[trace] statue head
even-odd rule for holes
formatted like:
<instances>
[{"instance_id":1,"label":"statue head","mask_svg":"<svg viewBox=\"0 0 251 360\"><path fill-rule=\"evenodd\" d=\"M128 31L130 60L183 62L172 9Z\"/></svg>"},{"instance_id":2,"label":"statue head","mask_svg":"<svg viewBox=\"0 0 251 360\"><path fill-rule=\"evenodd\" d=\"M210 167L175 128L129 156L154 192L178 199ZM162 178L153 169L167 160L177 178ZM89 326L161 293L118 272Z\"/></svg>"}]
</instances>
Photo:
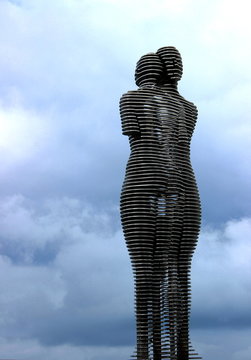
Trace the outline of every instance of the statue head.
<instances>
[{"instance_id":1,"label":"statue head","mask_svg":"<svg viewBox=\"0 0 251 360\"><path fill-rule=\"evenodd\" d=\"M164 68L159 56L154 53L149 53L147 54L142 56L137 63L135 73L135 81L137 86L150 85L156 85L159 81L161 77L163 77L164 72Z\"/></svg>"},{"instance_id":2,"label":"statue head","mask_svg":"<svg viewBox=\"0 0 251 360\"><path fill-rule=\"evenodd\" d=\"M183 71L182 59L180 54L178 50L174 47L170 46L166 46L168 47L163 47L157 50L156 54L158 55L164 65L165 77L163 80L165 82L171 82L175 83L181 79Z\"/></svg>"}]
</instances>

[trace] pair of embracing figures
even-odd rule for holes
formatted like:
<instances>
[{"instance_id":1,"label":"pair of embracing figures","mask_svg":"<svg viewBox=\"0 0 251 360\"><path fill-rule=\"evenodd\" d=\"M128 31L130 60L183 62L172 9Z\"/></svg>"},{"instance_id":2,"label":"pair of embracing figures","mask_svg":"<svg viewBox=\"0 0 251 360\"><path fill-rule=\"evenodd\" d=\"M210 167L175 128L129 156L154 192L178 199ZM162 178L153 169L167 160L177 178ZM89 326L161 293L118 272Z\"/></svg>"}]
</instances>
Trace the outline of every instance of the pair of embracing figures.
<instances>
[{"instance_id":1,"label":"pair of embracing figures","mask_svg":"<svg viewBox=\"0 0 251 360\"><path fill-rule=\"evenodd\" d=\"M194 104L184 99L177 90L177 84L182 75L182 62L180 54L175 47L162 47L155 53L150 53L141 57L136 66L135 79L139 89L135 91L130 91L123 95L120 101L120 110L123 134L129 137L131 153L126 169L126 174L121 193L121 217L123 230L133 269L135 285L135 300L137 343L134 357L138 360L159 360L166 359L177 360L202 359L193 350L189 340L190 284L190 273L192 256L196 245L200 226L200 201L196 183L190 160L190 143L197 117L197 110Z\"/></svg>"}]
</instances>

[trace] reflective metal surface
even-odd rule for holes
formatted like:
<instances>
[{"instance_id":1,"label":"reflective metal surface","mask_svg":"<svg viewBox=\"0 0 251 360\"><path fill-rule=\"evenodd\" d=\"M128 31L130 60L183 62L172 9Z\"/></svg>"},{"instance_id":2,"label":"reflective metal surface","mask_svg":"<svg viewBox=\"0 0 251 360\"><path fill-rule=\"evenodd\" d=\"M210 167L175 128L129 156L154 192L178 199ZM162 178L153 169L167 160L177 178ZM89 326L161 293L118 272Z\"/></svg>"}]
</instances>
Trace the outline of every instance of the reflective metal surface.
<instances>
[{"instance_id":1,"label":"reflective metal surface","mask_svg":"<svg viewBox=\"0 0 251 360\"><path fill-rule=\"evenodd\" d=\"M124 235L131 261L135 284L135 304L137 341L135 353L132 357L138 360L160 359L182 360L202 358L192 349L189 339L190 285L190 273L192 256L197 242L201 216L199 194L190 161L190 143L197 117L197 110L194 104L184 99L177 90L177 83L182 75L182 62L179 52L173 47L164 47L153 53L145 55L138 61L135 74L135 79L139 89L135 91L129 91L120 98L120 110L123 134L129 137L131 153L127 165L121 196L121 218Z\"/></svg>"}]
</instances>

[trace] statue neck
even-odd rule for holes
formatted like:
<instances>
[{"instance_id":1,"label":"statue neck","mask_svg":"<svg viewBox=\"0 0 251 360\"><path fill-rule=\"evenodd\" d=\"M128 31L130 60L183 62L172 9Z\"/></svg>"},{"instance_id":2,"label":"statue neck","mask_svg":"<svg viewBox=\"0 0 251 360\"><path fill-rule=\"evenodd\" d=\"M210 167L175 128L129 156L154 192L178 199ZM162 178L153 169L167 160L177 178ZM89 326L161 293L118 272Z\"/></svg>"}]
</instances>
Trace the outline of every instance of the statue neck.
<instances>
[{"instance_id":1,"label":"statue neck","mask_svg":"<svg viewBox=\"0 0 251 360\"><path fill-rule=\"evenodd\" d=\"M169 92L178 93L178 86L177 82L173 83L165 83L161 85L161 88L165 91Z\"/></svg>"}]
</instances>

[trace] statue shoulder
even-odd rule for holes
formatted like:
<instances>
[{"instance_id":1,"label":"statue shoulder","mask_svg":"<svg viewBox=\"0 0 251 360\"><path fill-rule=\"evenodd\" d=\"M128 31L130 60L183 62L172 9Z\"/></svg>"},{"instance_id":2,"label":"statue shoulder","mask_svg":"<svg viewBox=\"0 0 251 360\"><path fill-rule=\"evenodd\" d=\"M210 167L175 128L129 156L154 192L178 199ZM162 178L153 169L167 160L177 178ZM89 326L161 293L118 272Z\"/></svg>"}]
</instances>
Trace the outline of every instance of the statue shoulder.
<instances>
[{"instance_id":1,"label":"statue shoulder","mask_svg":"<svg viewBox=\"0 0 251 360\"><path fill-rule=\"evenodd\" d=\"M140 90L131 90L129 91L128 91L121 96L120 101L123 100L121 101L125 100L132 99L138 96L138 91Z\"/></svg>"}]
</instances>

